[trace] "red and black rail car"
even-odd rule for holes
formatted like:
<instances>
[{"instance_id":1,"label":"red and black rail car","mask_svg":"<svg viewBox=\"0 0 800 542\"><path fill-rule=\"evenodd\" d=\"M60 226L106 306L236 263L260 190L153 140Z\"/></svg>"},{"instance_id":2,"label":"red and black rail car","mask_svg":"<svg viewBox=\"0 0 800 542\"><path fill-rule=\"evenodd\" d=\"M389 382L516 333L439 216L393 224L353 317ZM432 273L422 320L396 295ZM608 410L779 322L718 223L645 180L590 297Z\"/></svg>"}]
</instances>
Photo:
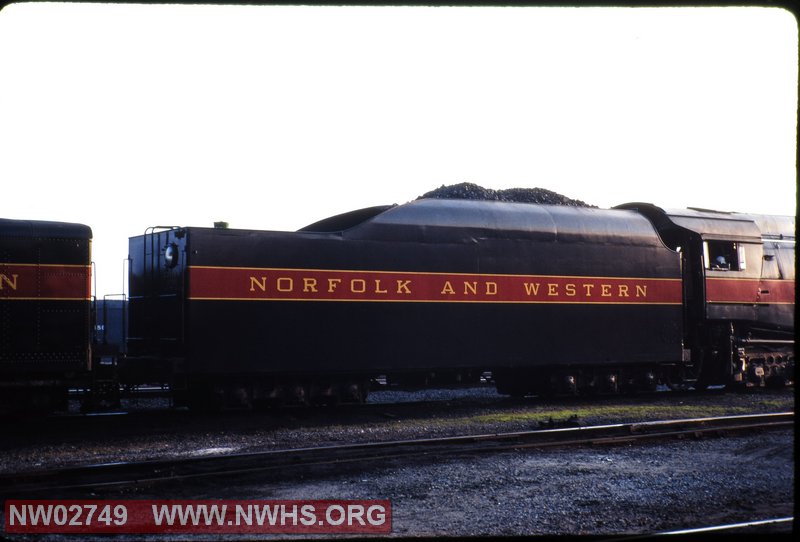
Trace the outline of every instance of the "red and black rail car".
<instances>
[{"instance_id":1,"label":"red and black rail car","mask_svg":"<svg viewBox=\"0 0 800 542\"><path fill-rule=\"evenodd\" d=\"M558 386L616 386L620 383L654 385L661 365L683 359L682 283L680 254L664 245L648 219L636 211L447 200L421 200L401 206L364 210L326 220L293 233L179 227L131 238L129 356L169 360L190 388L225 389L255 399L315 388L355 389L376 375L385 374L394 380L465 379L490 369L503 392L522 393Z\"/></svg>"},{"instance_id":2,"label":"red and black rail car","mask_svg":"<svg viewBox=\"0 0 800 542\"><path fill-rule=\"evenodd\" d=\"M91 229L83 225L70 223L0 219L0 344L0 402L6 409L48 409L65 405L69 383L86 374L91 364Z\"/></svg>"}]
</instances>

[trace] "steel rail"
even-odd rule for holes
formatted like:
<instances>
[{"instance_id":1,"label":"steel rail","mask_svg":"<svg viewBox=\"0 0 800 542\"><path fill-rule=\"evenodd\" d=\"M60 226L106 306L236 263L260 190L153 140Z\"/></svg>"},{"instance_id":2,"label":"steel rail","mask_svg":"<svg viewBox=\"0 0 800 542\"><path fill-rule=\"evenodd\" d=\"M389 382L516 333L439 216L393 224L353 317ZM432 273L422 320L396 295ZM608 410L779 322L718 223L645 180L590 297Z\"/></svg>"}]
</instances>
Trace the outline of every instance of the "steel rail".
<instances>
[{"instance_id":1,"label":"steel rail","mask_svg":"<svg viewBox=\"0 0 800 542\"><path fill-rule=\"evenodd\" d=\"M599 538L604 542L623 542L643 540L651 540L655 537L678 535L687 535L709 533L717 531L732 531L738 529L744 529L756 527L781 524L794 522L794 516L761 520L755 520L729 524L702 527L678 529L666 531L660 531L651 533L605 537Z\"/></svg>"},{"instance_id":2,"label":"steel rail","mask_svg":"<svg viewBox=\"0 0 800 542\"><path fill-rule=\"evenodd\" d=\"M794 412L686 419L501 433L376 442L277 450L192 458L110 463L0 475L0 496L14 496L35 491L131 485L169 480L188 479L220 475L236 475L282 469L351 463L426 455L439 456L450 454L479 453L515 449L617 444L657 438L696 437L708 433L723 433L740 431L793 428Z\"/></svg>"},{"instance_id":3,"label":"steel rail","mask_svg":"<svg viewBox=\"0 0 800 542\"><path fill-rule=\"evenodd\" d=\"M790 517L762 520L745 522L733 524L721 525L697 528L686 529L671 531L654 533L654 536L695 534L718 531L723 531L783 523L790 523L794 521L794 516Z\"/></svg>"}]
</instances>

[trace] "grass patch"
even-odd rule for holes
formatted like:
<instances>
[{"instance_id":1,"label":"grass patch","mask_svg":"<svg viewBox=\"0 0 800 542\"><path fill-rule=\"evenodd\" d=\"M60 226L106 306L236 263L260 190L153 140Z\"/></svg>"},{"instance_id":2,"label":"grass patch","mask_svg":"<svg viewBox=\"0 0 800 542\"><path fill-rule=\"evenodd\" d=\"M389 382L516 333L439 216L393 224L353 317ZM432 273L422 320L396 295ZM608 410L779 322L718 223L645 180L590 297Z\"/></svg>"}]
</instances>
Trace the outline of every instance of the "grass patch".
<instances>
[{"instance_id":1,"label":"grass patch","mask_svg":"<svg viewBox=\"0 0 800 542\"><path fill-rule=\"evenodd\" d=\"M742 406L693 405L593 405L569 406L520 411L489 413L474 416L463 420L473 423L527 423L546 422L551 419L561 421L576 415L580 420L596 421L610 419L614 421L637 421L651 419L669 419L710 417L728 415L741 415L754 413L754 408ZM771 410L793 410L793 403L785 401L772 401L763 404Z\"/></svg>"}]
</instances>

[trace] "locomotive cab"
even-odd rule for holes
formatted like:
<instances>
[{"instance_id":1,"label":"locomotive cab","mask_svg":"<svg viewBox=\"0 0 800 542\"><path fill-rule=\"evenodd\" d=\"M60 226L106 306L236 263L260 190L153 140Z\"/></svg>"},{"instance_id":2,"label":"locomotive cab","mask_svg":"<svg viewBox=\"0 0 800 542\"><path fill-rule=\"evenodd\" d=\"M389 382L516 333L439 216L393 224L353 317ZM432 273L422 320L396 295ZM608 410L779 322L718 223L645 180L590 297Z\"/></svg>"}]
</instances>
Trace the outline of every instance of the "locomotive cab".
<instances>
[{"instance_id":1,"label":"locomotive cab","mask_svg":"<svg viewBox=\"0 0 800 542\"><path fill-rule=\"evenodd\" d=\"M691 354L684 379L699 387L715 384L733 384L762 386L766 384L785 385L793 383L794 346L794 217L773 217L693 209L666 211L650 204L630 203L618 207L638 210L651 220L666 244L683 255L685 343Z\"/></svg>"}]
</instances>

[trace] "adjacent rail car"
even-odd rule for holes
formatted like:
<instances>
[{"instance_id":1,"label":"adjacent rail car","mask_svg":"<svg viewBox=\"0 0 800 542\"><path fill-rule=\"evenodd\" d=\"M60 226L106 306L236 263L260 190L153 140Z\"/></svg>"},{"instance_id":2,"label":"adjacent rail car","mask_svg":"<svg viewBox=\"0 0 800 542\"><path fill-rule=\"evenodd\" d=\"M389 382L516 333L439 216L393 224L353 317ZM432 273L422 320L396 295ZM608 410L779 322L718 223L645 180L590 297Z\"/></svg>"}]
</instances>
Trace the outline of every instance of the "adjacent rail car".
<instances>
[{"instance_id":1,"label":"adjacent rail car","mask_svg":"<svg viewBox=\"0 0 800 542\"><path fill-rule=\"evenodd\" d=\"M683 341L681 255L664 244L649 220L637 211L453 200L419 200L405 205L361 211L328 219L293 233L197 228L154 230L130 240L130 318L129 355L147 364L167 360L191 403L206 404L212 398L240 397L249 402L283 396L363 395L369 379L384 373L393 381L422 382L473 379L483 371L492 370L501 392L520 394L560 387L572 392L581 387L655 386L661 366L683 358Z\"/></svg>"},{"instance_id":2,"label":"adjacent rail car","mask_svg":"<svg viewBox=\"0 0 800 542\"><path fill-rule=\"evenodd\" d=\"M65 407L68 383L84 375L91 369L91 229L87 226L69 223L0 219L0 408L11 410L49 410Z\"/></svg>"}]
</instances>

